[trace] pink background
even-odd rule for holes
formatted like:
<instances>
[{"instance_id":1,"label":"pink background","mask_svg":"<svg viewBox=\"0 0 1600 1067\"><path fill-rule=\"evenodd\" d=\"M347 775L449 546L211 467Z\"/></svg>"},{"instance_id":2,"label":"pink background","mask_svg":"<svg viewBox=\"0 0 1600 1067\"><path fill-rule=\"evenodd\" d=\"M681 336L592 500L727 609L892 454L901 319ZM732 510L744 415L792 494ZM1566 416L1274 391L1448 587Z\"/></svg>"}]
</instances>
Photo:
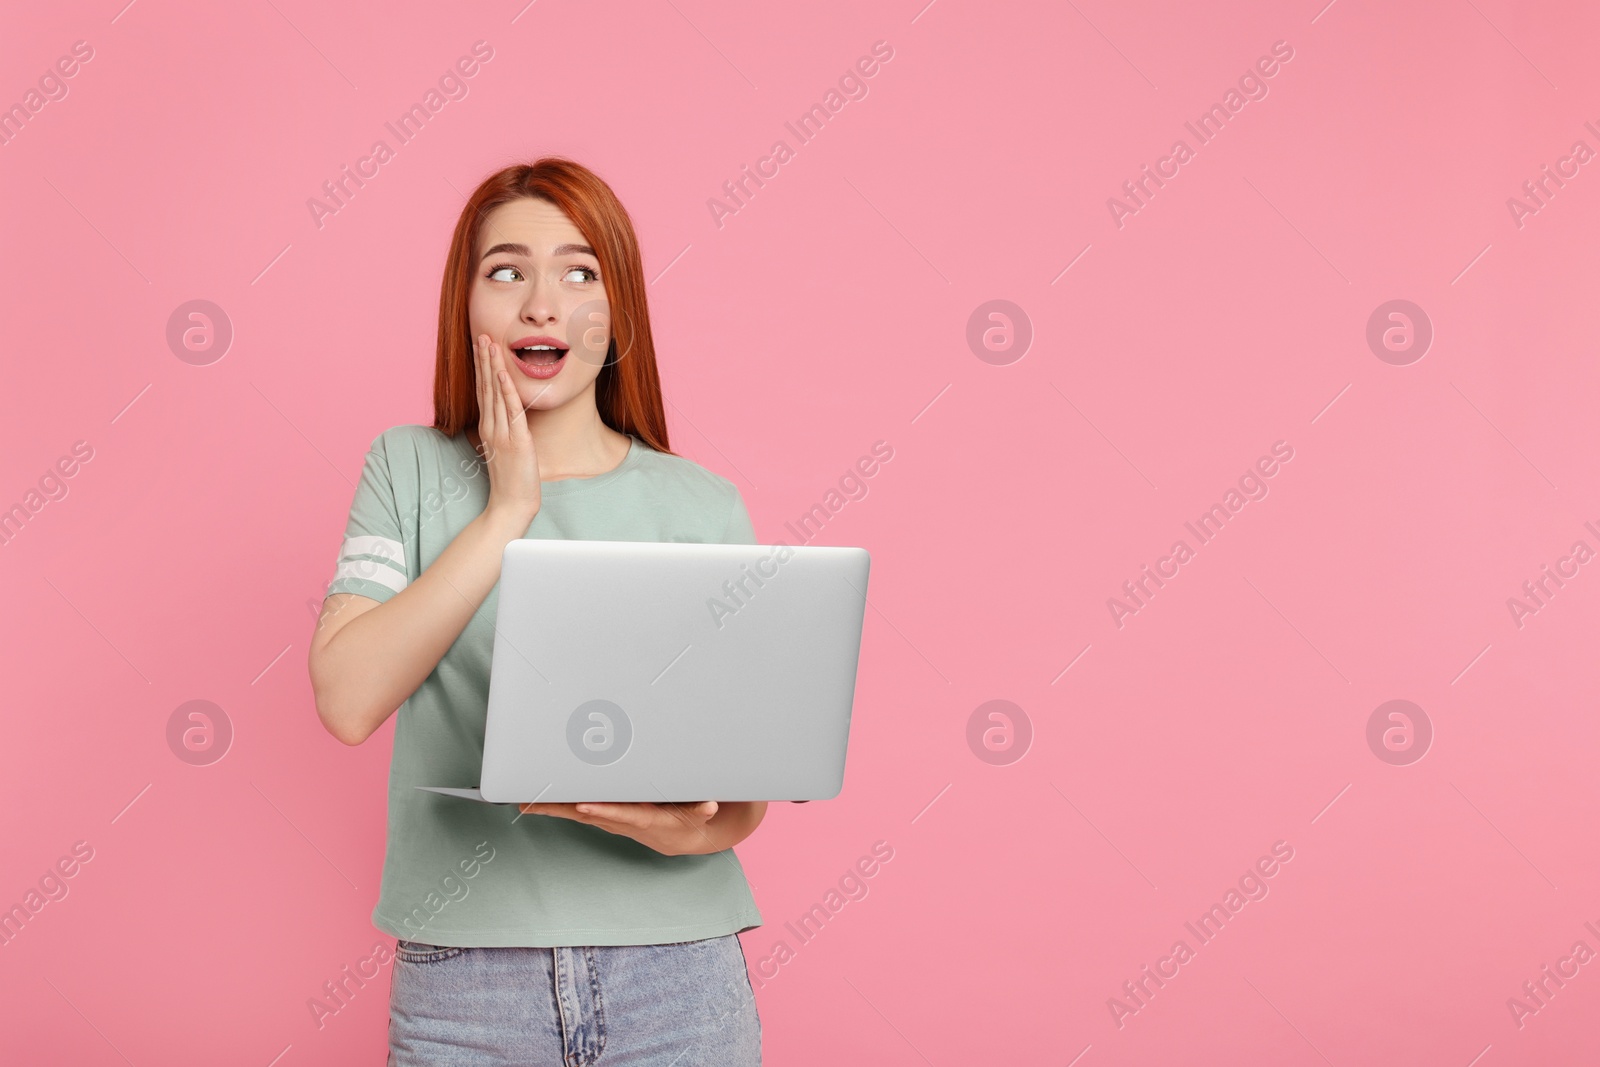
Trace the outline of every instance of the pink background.
<instances>
[{"instance_id":1,"label":"pink background","mask_svg":"<svg viewBox=\"0 0 1600 1067\"><path fill-rule=\"evenodd\" d=\"M1506 202L1600 125L1593 5L1471 2L1146 4L829 3L779 11L736 3L323 5L301 0L239 5L113 1L18 8L0 41L0 105L18 101L79 40L94 55L0 152L7 346L0 508L22 504L79 440L94 454L0 551L6 689L0 906L16 904L80 840L94 855L0 953L6 1060L84 1064L376 1064L386 1044L388 968L319 1029L306 1002L385 939L369 925L380 874L392 723L360 749L341 746L317 722L304 663L367 443L386 426L428 421L439 272L462 197L493 168L558 152L595 167L631 209L642 241L674 447L740 485L762 539L774 541L880 439L895 454L815 540L870 548L873 572L846 786L836 801L775 807L740 852L768 924L745 935L770 1064L1579 1064L1599 1057L1600 957L1519 1023L1507 1003L1581 941L1600 953L1596 698L1600 565L1590 561L1519 627L1506 602L1600 526L1595 305L1600 162L1589 162L1520 227ZM1220 134L1119 227L1108 204L1277 43L1294 52ZM1368 317L1393 298L1418 304L1435 331L1424 357L1396 366L1367 346ZM190 766L168 746L167 722L190 699L218 705L234 732L224 759ZM168 317L196 298L222 307L235 334L224 356L192 365L167 345ZM1396 766L1367 744L1368 718L1396 698L1421 707L1434 733L1424 758ZM406 146L384 130L480 39L494 55ZM1280 440L1294 454L1209 545L1184 530ZM894 54L810 144L785 130L881 39ZM785 930L880 840L894 855L808 944ZM1208 945L1185 930L1281 840L1294 854ZM1031 322L1032 346L980 360L965 338L976 309L1003 298ZM319 229L305 202L382 137L396 156ZM782 137L796 155L720 228L706 203ZM1196 555L1120 628L1106 603L1182 537ZM1182 938L1195 955L1120 1027L1107 1003ZM968 722L991 699L1017 704L1033 735L984 761Z\"/></svg>"}]
</instances>

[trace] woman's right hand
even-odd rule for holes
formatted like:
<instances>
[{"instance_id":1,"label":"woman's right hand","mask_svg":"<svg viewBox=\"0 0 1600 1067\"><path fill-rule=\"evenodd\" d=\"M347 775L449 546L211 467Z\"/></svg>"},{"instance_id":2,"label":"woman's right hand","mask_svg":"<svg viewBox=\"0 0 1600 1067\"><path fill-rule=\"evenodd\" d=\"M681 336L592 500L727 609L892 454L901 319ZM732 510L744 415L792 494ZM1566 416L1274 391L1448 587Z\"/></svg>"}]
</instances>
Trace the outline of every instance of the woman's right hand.
<instances>
[{"instance_id":1,"label":"woman's right hand","mask_svg":"<svg viewBox=\"0 0 1600 1067\"><path fill-rule=\"evenodd\" d=\"M474 338L474 357L480 418L478 430L489 475L490 489L487 510L524 517L531 523L541 504L539 469L524 409L511 378L502 349L484 333Z\"/></svg>"}]
</instances>

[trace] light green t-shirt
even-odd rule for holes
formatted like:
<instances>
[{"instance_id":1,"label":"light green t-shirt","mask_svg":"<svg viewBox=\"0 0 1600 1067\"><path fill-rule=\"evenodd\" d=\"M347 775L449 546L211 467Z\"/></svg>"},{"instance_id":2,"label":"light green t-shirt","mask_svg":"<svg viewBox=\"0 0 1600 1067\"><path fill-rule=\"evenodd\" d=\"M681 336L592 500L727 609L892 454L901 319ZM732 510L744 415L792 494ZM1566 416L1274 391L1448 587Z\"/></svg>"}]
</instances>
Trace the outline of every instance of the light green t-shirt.
<instances>
[{"instance_id":1,"label":"light green t-shirt","mask_svg":"<svg viewBox=\"0 0 1600 1067\"><path fill-rule=\"evenodd\" d=\"M597 946L682 942L740 932L763 923L733 849L706 855L668 856L621 835L563 818L520 814L516 806L486 804L415 789L415 785L478 785L498 598L498 583L435 668L397 712L388 795L387 846L374 926L397 938L446 946ZM430 426L400 424L374 439L354 495L335 576L326 589L385 601L414 581L488 504L489 473L463 432L452 438ZM542 482L540 507L526 538L757 544L750 518L735 484L687 459L658 452L635 436L621 465L596 477Z\"/></svg>"}]
</instances>

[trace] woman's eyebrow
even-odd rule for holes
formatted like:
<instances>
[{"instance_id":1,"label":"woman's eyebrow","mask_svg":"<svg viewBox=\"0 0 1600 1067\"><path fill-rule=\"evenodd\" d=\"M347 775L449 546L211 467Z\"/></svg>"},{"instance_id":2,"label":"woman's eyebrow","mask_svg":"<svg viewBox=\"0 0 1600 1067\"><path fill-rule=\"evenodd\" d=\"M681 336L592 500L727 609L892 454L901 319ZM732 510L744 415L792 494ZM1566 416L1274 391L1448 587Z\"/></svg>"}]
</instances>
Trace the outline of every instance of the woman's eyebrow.
<instances>
[{"instance_id":1,"label":"woman's eyebrow","mask_svg":"<svg viewBox=\"0 0 1600 1067\"><path fill-rule=\"evenodd\" d=\"M482 258L486 258L501 253L506 253L528 257L532 255L528 246L517 243L502 243L494 246L485 252ZM570 254L586 254L598 258L594 250L589 246L581 244L569 244L558 245L552 252L552 256L557 257Z\"/></svg>"}]
</instances>

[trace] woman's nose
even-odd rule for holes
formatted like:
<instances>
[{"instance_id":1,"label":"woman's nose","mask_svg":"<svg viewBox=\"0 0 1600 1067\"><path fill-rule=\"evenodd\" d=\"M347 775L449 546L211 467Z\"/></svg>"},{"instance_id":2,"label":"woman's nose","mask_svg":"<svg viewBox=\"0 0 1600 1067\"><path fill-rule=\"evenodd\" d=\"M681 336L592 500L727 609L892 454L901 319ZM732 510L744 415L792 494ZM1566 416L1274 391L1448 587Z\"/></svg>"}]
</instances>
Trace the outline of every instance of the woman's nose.
<instances>
[{"instance_id":1,"label":"woman's nose","mask_svg":"<svg viewBox=\"0 0 1600 1067\"><path fill-rule=\"evenodd\" d=\"M529 286L521 310L524 319L540 321L547 320L552 317L551 300L551 288L540 279L533 279Z\"/></svg>"}]
</instances>

